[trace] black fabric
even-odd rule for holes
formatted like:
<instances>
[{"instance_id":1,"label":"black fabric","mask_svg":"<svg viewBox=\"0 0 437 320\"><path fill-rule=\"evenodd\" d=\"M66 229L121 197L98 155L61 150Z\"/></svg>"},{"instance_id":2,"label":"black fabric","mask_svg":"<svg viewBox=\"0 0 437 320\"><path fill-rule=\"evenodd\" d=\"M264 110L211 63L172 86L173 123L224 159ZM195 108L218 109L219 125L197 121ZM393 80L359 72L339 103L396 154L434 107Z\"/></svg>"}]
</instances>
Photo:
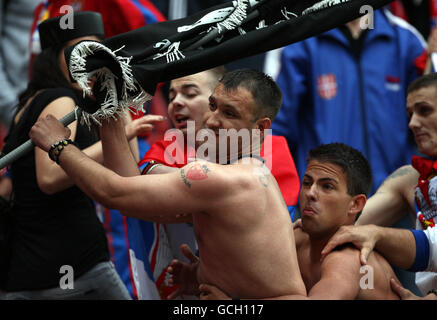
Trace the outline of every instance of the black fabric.
<instances>
[{"instance_id":1,"label":"black fabric","mask_svg":"<svg viewBox=\"0 0 437 320\"><path fill-rule=\"evenodd\" d=\"M6 291L13 291L41 289L59 286L61 265L69 265L73 267L75 277L80 276L99 262L109 261L109 254L104 230L96 214L93 201L89 198L77 187L72 187L52 195L44 194L38 187L35 168L35 153L32 151L13 163L11 169L14 194L14 199L12 211L12 225L11 252ZM5 152L8 152L28 139L28 133L42 111L49 103L60 97L69 97L76 99L75 91L68 89L57 88L44 90L36 96L23 113L18 123L12 126L4 147ZM81 149L91 145L96 139L91 136L88 128L78 124L75 140Z\"/></svg>"},{"instance_id":2,"label":"black fabric","mask_svg":"<svg viewBox=\"0 0 437 320\"><path fill-rule=\"evenodd\" d=\"M330 5L334 1L326 1L326 8L302 15L303 11L313 5L317 1L269 0L262 0L254 7L247 8L247 15L254 18L245 22L241 26L246 33L241 35L237 29L215 36L216 22L198 26L188 31L178 32L178 27L192 25L207 14L215 10L231 7L231 2L216 6L182 19L153 24L119 35L104 40L102 44L114 51L120 49L116 54L123 57L132 57L130 64L133 70L133 76L147 93L153 94L158 83L198 72L242 58L250 56L293 43L321 33L344 24L360 16L360 8L364 5L370 5L375 10L392 1L389 0L351 0L334 5ZM120 69L113 64L113 58L108 55L103 55L88 56L86 65L87 73L107 65L114 74L118 76L118 81L123 81L120 75ZM156 56L165 52L169 48L164 44L175 44L179 42L179 51L185 56L172 61L172 55L160 56ZM198 47L192 48L193 43L206 37L212 36L212 40ZM66 48L66 61L70 62L70 56L73 48ZM298 16L288 15L288 20L283 16L284 8ZM265 20L266 27L258 28L261 20Z\"/></svg>"},{"instance_id":3,"label":"black fabric","mask_svg":"<svg viewBox=\"0 0 437 320\"><path fill-rule=\"evenodd\" d=\"M351 49L354 55L357 59L359 59L363 48L364 40L366 36L367 32L367 29L362 31L361 32L358 38L354 38L350 30L347 26L343 25L345 26L340 26L339 29L345 36L349 42L351 46Z\"/></svg>"},{"instance_id":4,"label":"black fabric","mask_svg":"<svg viewBox=\"0 0 437 320\"><path fill-rule=\"evenodd\" d=\"M410 24L411 24L422 34L425 39L427 39L430 33L431 25L430 4L429 0L416 1L412 0L402 0L402 3L408 16L408 20Z\"/></svg>"},{"instance_id":5,"label":"black fabric","mask_svg":"<svg viewBox=\"0 0 437 320\"><path fill-rule=\"evenodd\" d=\"M45 20L38 27L40 37L41 49L43 50L53 46L63 44L76 38L93 35L97 36L102 39L103 39L105 35L102 17L100 13L87 11L80 11L82 12L77 12L72 16L73 28L68 28L60 22L67 23L66 16L60 16Z\"/></svg>"},{"instance_id":6,"label":"black fabric","mask_svg":"<svg viewBox=\"0 0 437 320\"><path fill-rule=\"evenodd\" d=\"M2 3L3 7L3 11L5 12L9 3L12 1L10 0L3 0L3 5Z\"/></svg>"},{"instance_id":7,"label":"black fabric","mask_svg":"<svg viewBox=\"0 0 437 320\"><path fill-rule=\"evenodd\" d=\"M9 261L10 245L10 240L11 220L11 201L0 196L0 288L4 288L6 284L8 265Z\"/></svg>"}]
</instances>

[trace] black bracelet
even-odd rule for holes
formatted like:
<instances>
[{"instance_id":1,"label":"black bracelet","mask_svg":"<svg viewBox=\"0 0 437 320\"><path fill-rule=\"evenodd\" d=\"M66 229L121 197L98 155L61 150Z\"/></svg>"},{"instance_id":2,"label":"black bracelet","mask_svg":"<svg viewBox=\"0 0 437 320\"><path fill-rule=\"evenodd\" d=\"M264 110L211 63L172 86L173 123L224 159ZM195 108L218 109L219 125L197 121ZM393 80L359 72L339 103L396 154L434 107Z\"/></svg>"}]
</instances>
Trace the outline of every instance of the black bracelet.
<instances>
[{"instance_id":1,"label":"black bracelet","mask_svg":"<svg viewBox=\"0 0 437 320\"><path fill-rule=\"evenodd\" d=\"M154 167L162 165L161 164L156 162L155 160L151 160L146 167L142 170L141 175L147 175Z\"/></svg>"},{"instance_id":2,"label":"black bracelet","mask_svg":"<svg viewBox=\"0 0 437 320\"><path fill-rule=\"evenodd\" d=\"M70 139L64 139L52 145L49 151L48 152L49 158L53 161L55 161L58 165L59 163L59 157L62 151L68 144L72 144L76 146L78 145L73 141Z\"/></svg>"}]
</instances>

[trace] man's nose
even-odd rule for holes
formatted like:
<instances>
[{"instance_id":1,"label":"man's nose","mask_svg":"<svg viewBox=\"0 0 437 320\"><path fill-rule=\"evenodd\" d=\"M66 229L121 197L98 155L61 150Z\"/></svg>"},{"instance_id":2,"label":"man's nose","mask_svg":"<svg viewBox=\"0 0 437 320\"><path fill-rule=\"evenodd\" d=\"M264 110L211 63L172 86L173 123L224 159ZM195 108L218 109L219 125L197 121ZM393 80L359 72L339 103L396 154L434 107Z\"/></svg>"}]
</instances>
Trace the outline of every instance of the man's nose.
<instances>
[{"instance_id":1,"label":"man's nose","mask_svg":"<svg viewBox=\"0 0 437 320\"><path fill-rule=\"evenodd\" d=\"M171 103L176 107L181 107L185 106L186 101L185 100L182 94L178 93L178 95L177 93Z\"/></svg>"},{"instance_id":2,"label":"man's nose","mask_svg":"<svg viewBox=\"0 0 437 320\"><path fill-rule=\"evenodd\" d=\"M213 112L214 111L207 111L205 115L204 120L206 126L211 129L215 129L220 128L220 120L218 116L217 111Z\"/></svg>"},{"instance_id":3,"label":"man's nose","mask_svg":"<svg viewBox=\"0 0 437 320\"><path fill-rule=\"evenodd\" d=\"M417 117L414 112L411 116L410 120L408 125L411 130L415 129L413 128L418 128L420 126L420 122L418 121L418 117Z\"/></svg>"},{"instance_id":4,"label":"man's nose","mask_svg":"<svg viewBox=\"0 0 437 320\"><path fill-rule=\"evenodd\" d=\"M310 200L316 200L317 198L317 188L315 183L314 183L310 186L306 188L305 189L305 196Z\"/></svg>"}]
</instances>

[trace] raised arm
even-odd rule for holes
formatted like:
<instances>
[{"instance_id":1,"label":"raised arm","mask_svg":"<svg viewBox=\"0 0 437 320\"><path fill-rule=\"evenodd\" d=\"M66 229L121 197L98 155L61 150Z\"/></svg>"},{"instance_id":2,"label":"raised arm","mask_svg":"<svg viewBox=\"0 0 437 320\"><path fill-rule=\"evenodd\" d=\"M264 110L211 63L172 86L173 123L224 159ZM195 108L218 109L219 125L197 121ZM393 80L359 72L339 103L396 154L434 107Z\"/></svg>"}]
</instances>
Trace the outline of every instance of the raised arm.
<instances>
[{"instance_id":1,"label":"raised arm","mask_svg":"<svg viewBox=\"0 0 437 320\"><path fill-rule=\"evenodd\" d=\"M414 199L414 188L417 183L417 180L419 176L418 172L412 167L409 164L398 169L388 177L373 196L368 199L361 215L355 225L360 225L373 224L383 226L390 226L396 222L408 212L411 212Z\"/></svg>"},{"instance_id":2,"label":"raised arm","mask_svg":"<svg viewBox=\"0 0 437 320\"><path fill-rule=\"evenodd\" d=\"M59 157L59 164L71 178L75 184L91 197L106 207L116 209L127 215L141 219L165 223L174 222L183 222L174 215L187 215L208 212L212 206L220 206L224 197L229 196L232 192L228 182L229 177L218 170L220 166L207 163L194 162L176 172L162 175L123 177L104 167L88 157L73 145L69 144L64 148ZM39 120L32 128L30 136L34 143L47 152L52 144L69 137L69 130L63 127L54 117L49 115L44 119Z\"/></svg>"},{"instance_id":3,"label":"raised arm","mask_svg":"<svg viewBox=\"0 0 437 320\"><path fill-rule=\"evenodd\" d=\"M36 147L35 149L36 169L38 185L42 191L48 194L52 194L67 189L75 184L62 169L52 161L48 157L46 152ZM128 118L126 127L123 126L124 135L131 141L129 153L134 153L136 142L134 139L137 135L146 131L150 130L153 122L160 121L162 117L156 116L149 116L146 118L136 120L132 122ZM42 119L51 114L59 119L74 110L75 104L73 100L69 97L62 97L50 103L42 112L38 119ZM88 156L99 163L103 163L102 143L100 141L82 150ZM71 139L75 140L77 125L76 120L67 127L71 130Z\"/></svg>"}]
</instances>

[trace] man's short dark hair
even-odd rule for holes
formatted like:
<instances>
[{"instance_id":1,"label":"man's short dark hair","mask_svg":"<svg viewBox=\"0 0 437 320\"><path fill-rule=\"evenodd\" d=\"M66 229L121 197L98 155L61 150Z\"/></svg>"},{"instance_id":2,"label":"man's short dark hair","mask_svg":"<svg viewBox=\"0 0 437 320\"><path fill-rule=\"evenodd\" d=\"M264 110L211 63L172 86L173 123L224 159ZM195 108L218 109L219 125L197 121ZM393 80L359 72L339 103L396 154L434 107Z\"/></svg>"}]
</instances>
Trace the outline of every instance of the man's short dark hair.
<instances>
[{"instance_id":1,"label":"man's short dark hair","mask_svg":"<svg viewBox=\"0 0 437 320\"><path fill-rule=\"evenodd\" d=\"M233 71L227 72L220 81L226 90L234 90L240 87L247 89L252 95L257 106L254 116L256 120L263 117L268 117L273 121L277 114L282 103L282 94L276 83L271 77L260 71L251 69L239 69Z\"/></svg>"},{"instance_id":2,"label":"man's short dark hair","mask_svg":"<svg viewBox=\"0 0 437 320\"><path fill-rule=\"evenodd\" d=\"M349 146L342 143L333 143L329 144L321 145L311 150L307 158L307 163L313 160L316 160L320 162L335 164L342 168L344 173L346 174L347 186L348 195L354 196L359 194L363 194L367 196L370 190L372 181L372 175L370 165L366 158L362 154L361 152Z\"/></svg>"},{"instance_id":3,"label":"man's short dark hair","mask_svg":"<svg viewBox=\"0 0 437 320\"><path fill-rule=\"evenodd\" d=\"M413 81L409 86L407 90L407 94L409 94L414 91L427 87L434 87L437 93L437 73L431 73L426 75L425 75L418 78Z\"/></svg>"}]
</instances>

